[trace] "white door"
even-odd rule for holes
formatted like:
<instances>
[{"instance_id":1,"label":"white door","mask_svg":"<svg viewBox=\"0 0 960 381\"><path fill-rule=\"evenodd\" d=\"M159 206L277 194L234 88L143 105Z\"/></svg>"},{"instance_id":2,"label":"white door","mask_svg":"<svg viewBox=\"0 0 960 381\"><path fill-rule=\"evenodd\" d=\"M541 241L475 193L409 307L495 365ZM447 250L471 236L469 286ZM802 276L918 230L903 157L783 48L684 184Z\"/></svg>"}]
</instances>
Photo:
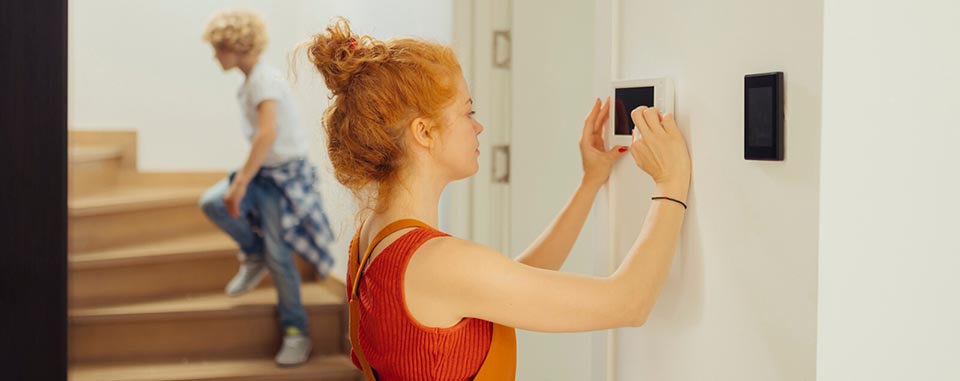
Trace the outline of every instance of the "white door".
<instances>
[{"instance_id":1,"label":"white door","mask_svg":"<svg viewBox=\"0 0 960 381\"><path fill-rule=\"evenodd\" d=\"M453 212L452 220L463 219L459 224L471 239L515 257L530 245L556 216L576 189L582 175L578 146L583 121L595 97L604 95L595 92L594 51L594 2L586 0L558 3L545 0L459 0L454 2L454 42L473 96L478 117L486 129L480 137L481 149L480 172L469 180L451 184L469 197L455 204L454 208L470 209L471 217ZM547 334L520 330L518 334L518 380L547 380L566 381L599 380L606 377L606 333ZM579 238L562 271L606 276L608 256L604 240L597 227L605 221L603 212L597 209L588 219Z\"/></svg>"},{"instance_id":2,"label":"white door","mask_svg":"<svg viewBox=\"0 0 960 381\"><path fill-rule=\"evenodd\" d=\"M557 215L576 190L582 176L582 170L578 146L584 119L592 106L593 99L605 95L595 92L594 51L594 1L584 0L558 2L547 0L523 0L512 3L512 70L511 189L510 198L511 248L515 256L531 244ZM518 380L544 380L565 381L598 380L604 377L604 334L591 332L570 334L542 333L518 331ZM597 266L608 258L604 240L594 228L603 221L596 206L587 221L574 248L561 271L592 275L606 275L606 266Z\"/></svg>"},{"instance_id":3,"label":"white door","mask_svg":"<svg viewBox=\"0 0 960 381\"><path fill-rule=\"evenodd\" d=\"M450 210L451 225L458 228L450 232L506 253L515 254L510 245L510 183L509 162L511 131L511 71L509 63L510 51L509 45L511 0L456 0L454 4L454 44L471 91L477 118L486 127L480 137L480 148L479 172L468 180L453 183L450 187L457 191L449 193L461 195Z\"/></svg>"}]
</instances>

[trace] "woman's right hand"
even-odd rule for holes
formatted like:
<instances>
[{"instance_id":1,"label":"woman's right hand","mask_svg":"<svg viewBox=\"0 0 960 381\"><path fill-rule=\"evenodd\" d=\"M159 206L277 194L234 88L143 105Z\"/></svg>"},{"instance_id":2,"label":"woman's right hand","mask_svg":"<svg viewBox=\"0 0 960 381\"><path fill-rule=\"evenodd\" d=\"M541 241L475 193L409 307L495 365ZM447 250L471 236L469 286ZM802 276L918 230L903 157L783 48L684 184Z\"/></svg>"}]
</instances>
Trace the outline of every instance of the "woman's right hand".
<instances>
[{"instance_id":1,"label":"woman's right hand","mask_svg":"<svg viewBox=\"0 0 960 381\"><path fill-rule=\"evenodd\" d=\"M632 142L629 149L635 161L640 168L650 175L657 185L672 193L665 195L686 201L691 175L691 161L684 137L677 126L673 114L668 114L662 117L657 109L641 106L631 111L631 117L636 126L632 132Z\"/></svg>"}]
</instances>

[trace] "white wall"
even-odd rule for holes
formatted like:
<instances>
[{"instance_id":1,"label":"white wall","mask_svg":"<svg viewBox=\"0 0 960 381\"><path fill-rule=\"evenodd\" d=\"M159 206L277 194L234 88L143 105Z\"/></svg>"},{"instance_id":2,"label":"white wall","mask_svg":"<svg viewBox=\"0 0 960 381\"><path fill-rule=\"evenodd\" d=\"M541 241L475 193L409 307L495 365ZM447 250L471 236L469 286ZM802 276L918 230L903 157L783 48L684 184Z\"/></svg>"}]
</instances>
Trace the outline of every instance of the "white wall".
<instances>
[{"instance_id":1,"label":"white wall","mask_svg":"<svg viewBox=\"0 0 960 381\"><path fill-rule=\"evenodd\" d=\"M818 379L822 381L871 380L960 380L960 276L960 243L957 239L960 186L958 176L960 125L957 121L960 56L960 4L951 0L931 0L914 2L825 0L824 69L820 225Z\"/></svg>"},{"instance_id":2,"label":"white wall","mask_svg":"<svg viewBox=\"0 0 960 381\"><path fill-rule=\"evenodd\" d=\"M270 42L261 59L284 70L288 69L288 55L296 44L323 30L334 16L342 15L349 18L356 32L382 38L412 35L450 44L452 37L452 5L450 0L383 1L309 0L270 1L266 0L229 1L197 0L155 1L83 0L70 2L69 37L69 126L78 129L137 129L140 170L227 170L242 166L249 148L240 131L240 111L235 93L244 79L239 71L223 73L213 55L213 50L201 37L206 21L216 10L233 7L253 8L261 13L267 23ZM302 65L294 85L304 126L311 132L311 159L321 167L321 180L325 206L339 238L332 250L339 255L335 274L345 273L347 247L355 229L353 218L356 208L348 191L337 183L327 160L320 119L328 103L328 92L319 74L310 65Z\"/></svg>"},{"instance_id":3,"label":"white wall","mask_svg":"<svg viewBox=\"0 0 960 381\"><path fill-rule=\"evenodd\" d=\"M239 131L240 116L235 94L243 75L238 71L223 73L213 57L213 49L200 38L206 22L216 10L234 7L250 8L261 12L267 24L270 43L262 58L264 62L286 69L290 52L295 45L323 29L335 15L347 16L358 32L381 38L415 35L447 43L451 41L451 5L449 0L352 2L347 0L247 1L152 1L85 0L70 2L70 124L72 128L101 129L136 128L140 137L140 168L147 170L176 170L227 169L241 165L248 147ZM312 130L319 131L319 116L327 105L326 90L317 72L306 66L296 84L304 123ZM323 150L316 140L314 152Z\"/></svg>"},{"instance_id":4,"label":"white wall","mask_svg":"<svg viewBox=\"0 0 960 381\"><path fill-rule=\"evenodd\" d=\"M556 216L573 194L582 176L578 145L584 119L589 112L594 98L603 95L593 90L593 0L565 1L562 7L549 0L513 0L512 67L513 101L512 105L510 198L511 212L511 249L515 255L527 248ZM542 380L565 381L595 380L593 373L595 366L603 366L602 361L597 361L592 332L563 334L518 331L518 380ZM596 216L592 213L561 271L588 274L595 274L595 261L604 257L605 251L597 247L600 239L595 232Z\"/></svg>"},{"instance_id":5,"label":"white wall","mask_svg":"<svg viewBox=\"0 0 960 381\"><path fill-rule=\"evenodd\" d=\"M816 341L819 144L820 139L822 2L818 1L760 0L723 1L699 0L652 1L605 0L595 33L609 36L612 17L621 17L619 30L613 32L620 41L619 54L612 54L623 79L669 76L676 85L676 111L678 122L687 137L694 169L689 209L673 270L645 327L617 330L616 380L811 380L815 378ZM782 70L786 76L786 160L780 163L743 160L743 78L746 74ZM621 238L614 248L621 259L638 234L653 190L651 181L640 170L623 171L617 180L636 187L636 192L611 201L623 216L616 221ZM598 43L596 55L611 55L610 48ZM610 86L608 77L600 86Z\"/></svg>"}]
</instances>

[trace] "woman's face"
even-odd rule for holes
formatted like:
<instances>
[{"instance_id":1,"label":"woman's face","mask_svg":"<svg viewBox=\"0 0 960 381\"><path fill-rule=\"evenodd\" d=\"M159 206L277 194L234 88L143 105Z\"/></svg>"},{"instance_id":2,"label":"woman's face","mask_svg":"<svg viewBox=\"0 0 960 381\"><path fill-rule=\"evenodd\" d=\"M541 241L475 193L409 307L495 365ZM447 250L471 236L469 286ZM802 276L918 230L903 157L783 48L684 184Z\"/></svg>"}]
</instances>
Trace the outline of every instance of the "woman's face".
<instances>
[{"instance_id":1,"label":"woman's face","mask_svg":"<svg viewBox=\"0 0 960 381\"><path fill-rule=\"evenodd\" d=\"M467 84L462 75L457 75L457 94L453 102L444 109L442 115L447 125L442 131L440 137L441 142L437 148L436 156L440 165L454 181L471 176L479 170L478 158L480 154L478 149L479 145L478 135L483 131L484 127L474 118L473 103Z\"/></svg>"}]
</instances>

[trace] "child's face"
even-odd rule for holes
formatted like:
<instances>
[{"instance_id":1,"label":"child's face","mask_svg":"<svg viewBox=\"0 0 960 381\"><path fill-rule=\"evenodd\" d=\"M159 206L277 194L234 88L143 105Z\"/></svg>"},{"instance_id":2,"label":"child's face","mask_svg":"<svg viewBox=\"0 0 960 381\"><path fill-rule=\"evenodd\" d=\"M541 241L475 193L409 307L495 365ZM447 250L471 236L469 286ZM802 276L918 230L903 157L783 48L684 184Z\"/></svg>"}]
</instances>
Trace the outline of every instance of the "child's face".
<instances>
[{"instance_id":1,"label":"child's face","mask_svg":"<svg viewBox=\"0 0 960 381\"><path fill-rule=\"evenodd\" d=\"M237 67L240 59L240 54L237 53L225 48L214 46L215 53L215 57L218 61L224 71L227 71Z\"/></svg>"}]
</instances>

